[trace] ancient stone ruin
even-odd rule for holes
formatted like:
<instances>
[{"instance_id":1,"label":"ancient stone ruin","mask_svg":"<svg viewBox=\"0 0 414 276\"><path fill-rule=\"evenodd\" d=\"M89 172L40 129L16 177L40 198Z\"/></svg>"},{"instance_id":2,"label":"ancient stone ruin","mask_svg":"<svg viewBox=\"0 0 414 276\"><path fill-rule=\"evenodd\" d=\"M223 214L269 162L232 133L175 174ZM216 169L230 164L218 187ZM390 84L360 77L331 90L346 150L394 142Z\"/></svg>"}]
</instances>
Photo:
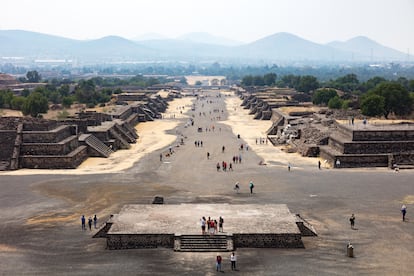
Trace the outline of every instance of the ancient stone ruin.
<instances>
[{"instance_id":1,"label":"ancient stone ruin","mask_svg":"<svg viewBox=\"0 0 414 276\"><path fill-rule=\"evenodd\" d=\"M140 122L150 121L161 117L161 112L165 111L170 100L178 94L170 93L166 99L152 93L139 93L133 97L137 101L125 102L127 96L122 94L118 96L123 97L124 105L116 105L108 112L101 113L97 112L80 112L75 116L61 121L22 117L0 117L0 170L14 170L22 168L62 169L75 168L89 157L109 157L111 153L117 150L130 148L130 144L136 142L138 135L134 127Z\"/></svg>"},{"instance_id":2,"label":"ancient stone ruin","mask_svg":"<svg viewBox=\"0 0 414 276\"><path fill-rule=\"evenodd\" d=\"M268 139L275 145L288 145L287 150L291 152L299 152L302 156L319 157L325 160L325 164L335 168L368 167L414 168L414 124L409 122L381 124L377 123L372 123L354 111L333 111L321 109L317 112L310 109L306 110L306 104L300 104L287 100L291 91L281 91L251 93L239 93L243 101L242 106L250 111L255 119L269 120L273 122L267 133ZM287 114L281 111L280 107L293 106L302 107L302 111L292 111Z\"/></svg>"}]
</instances>

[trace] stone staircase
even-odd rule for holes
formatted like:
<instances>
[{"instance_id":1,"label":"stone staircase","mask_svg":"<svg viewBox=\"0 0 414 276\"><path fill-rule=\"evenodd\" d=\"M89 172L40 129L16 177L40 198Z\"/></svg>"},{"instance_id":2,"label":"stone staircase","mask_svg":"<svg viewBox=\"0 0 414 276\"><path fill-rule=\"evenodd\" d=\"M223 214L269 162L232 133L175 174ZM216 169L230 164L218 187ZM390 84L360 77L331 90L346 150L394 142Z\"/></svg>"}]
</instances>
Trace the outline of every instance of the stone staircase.
<instances>
[{"instance_id":1,"label":"stone staircase","mask_svg":"<svg viewBox=\"0 0 414 276\"><path fill-rule=\"evenodd\" d=\"M129 143L118 133L112 128L109 131L112 137L119 141L120 143L120 148L123 149L129 149L131 147Z\"/></svg>"},{"instance_id":2,"label":"stone staircase","mask_svg":"<svg viewBox=\"0 0 414 276\"><path fill-rule=\"evenodd\" d=\"M97 152L103 157L108 157L114 152L110 148L103 143L97 138L94 135L90 134L83 134L84 137L80 137L80 139L84 139L85 143L90 147L92 148Z\"/></svg>"},{"instance_id":3,"label":"stone staircase","mask_svg":"<svg viewBox=\"0 0 414 276\"><path fill-rule=\"evenodd\" d=\"M231 236L225 235L212 235L214 236L206 235L182 235L178 236L175 236L174 245L174 251L189 252L225 252L234 250L233 240Z\"/></svg>"}]
</instances>

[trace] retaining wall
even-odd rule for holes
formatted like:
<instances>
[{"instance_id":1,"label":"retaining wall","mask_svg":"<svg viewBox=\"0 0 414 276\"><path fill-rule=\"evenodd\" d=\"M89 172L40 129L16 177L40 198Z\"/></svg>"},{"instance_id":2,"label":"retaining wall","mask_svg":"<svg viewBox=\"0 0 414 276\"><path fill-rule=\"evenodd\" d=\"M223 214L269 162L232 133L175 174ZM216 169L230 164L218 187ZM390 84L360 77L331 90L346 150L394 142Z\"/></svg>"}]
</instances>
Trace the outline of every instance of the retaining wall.
<instances>
[{"instance_id":1,"label":"retaining wall","mask_svg":"<svg viewBox=\"0 0 414 276\"><path fill-rule=\"evenodd\" d=\"M107 234L107 248L112 250L115 249L125 249L148 248L154 248L161 247L170 248L174 248L174 234Z\"/></svg>"},{"instance_id":2,"label":"retaining wall","mask_svg":"<svg viewBox=\"0 0 414 276\"><path fill-rule=\"evenodd\" d=\"M301 233L296 234L292 233L286 234L272 234L233 234L233 238L234 246L242 248L242 247L257 248L304 248L304 245L301 239Z\"/></svg>"}]
</instances>

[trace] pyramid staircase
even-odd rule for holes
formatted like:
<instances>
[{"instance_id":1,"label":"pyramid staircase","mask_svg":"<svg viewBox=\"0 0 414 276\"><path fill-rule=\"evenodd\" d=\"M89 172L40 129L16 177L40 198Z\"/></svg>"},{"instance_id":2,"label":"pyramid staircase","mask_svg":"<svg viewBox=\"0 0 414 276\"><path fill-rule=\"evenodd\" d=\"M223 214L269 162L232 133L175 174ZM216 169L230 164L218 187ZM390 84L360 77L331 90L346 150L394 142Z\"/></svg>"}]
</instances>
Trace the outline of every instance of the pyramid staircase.
<instances>
[{"instance_id":1,"label":"pyramid staircase","mask_svg":"<svg viewBox=\"0 0 414 276\"><path fill-rule=\"evenodd\" d=\"M100 156L107 158L108 157L113 153L113 150L112 150L92 134L84 134L80 136L79 140L82 141L83 141L90 147L100 154Z\"/></svg>"},{"instance_id":2,"label":"pyramid staircase","mask_svg":"<svg viewBox=\"0 0 414 276\"><path fill-rule=\"evenodd\" d=\"M233 240L231 236L227 235L181 235L175 236L174 245L174 250L182 252L225 252L234 250Z\"/></svg>"}]
</instances>

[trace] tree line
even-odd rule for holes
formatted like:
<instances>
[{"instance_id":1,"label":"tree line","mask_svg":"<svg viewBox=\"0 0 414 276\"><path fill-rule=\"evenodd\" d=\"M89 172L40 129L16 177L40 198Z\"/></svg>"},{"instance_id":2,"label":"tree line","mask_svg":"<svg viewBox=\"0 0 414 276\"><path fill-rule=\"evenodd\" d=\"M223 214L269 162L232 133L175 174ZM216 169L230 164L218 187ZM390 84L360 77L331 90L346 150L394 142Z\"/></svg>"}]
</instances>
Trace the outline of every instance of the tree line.
<instances>
[{"instance_id":1,"label":"tree line","mask_svg":"<svg viewBox=\"0 0 414 276\"><path fill-rule=\"evenodd\" d=\"M8 108L22 111L23 115L29 115L33 117L37 117L43 113L47 113L50 104L60 104L63 108L68 108L75 102L83 104L90 108L100 104L103 105L109 101L113 94L119 94L123 91L116 86L128 85L132 85L144 88L157 84L163 83L167 81L165 78L149 78L141 76L137 76L124 80L117 78L105 78L97 77L86 80L81 79L77 81L52 79L43 83L36 87L32 92L25 88L18 96L10 90L0 90L0 108ZM41 81L41 75L36 71L29 71L23 81L28 82L37 83Z\"/></svg>"},{"instance_id":2,"label":"tree line","mask_svg":"<svg viewBox=\"0 0 414 276\"><path fill-rule=\"evenodd\" d=\"M247 75L242 78L241 83L244 86L275 86L279 87L292 88L300 92L292 97L292 99L301 102L311 101L316 105L323 105L335 109L360 108L363 115L370 116L384 116L386 119L391 114L398 116L403 116L410 115L414 109L414 79L409 79L402 77L391 81L379 76L371 78L364 82L360 82L356 74L348 74L329 81L320 82L316 77L309 75L300 76L291 74L283 76L278 80L276 74L272 75L272 82L265 82L268 74L263 75Z\"/></svg>"}]
</instances>

